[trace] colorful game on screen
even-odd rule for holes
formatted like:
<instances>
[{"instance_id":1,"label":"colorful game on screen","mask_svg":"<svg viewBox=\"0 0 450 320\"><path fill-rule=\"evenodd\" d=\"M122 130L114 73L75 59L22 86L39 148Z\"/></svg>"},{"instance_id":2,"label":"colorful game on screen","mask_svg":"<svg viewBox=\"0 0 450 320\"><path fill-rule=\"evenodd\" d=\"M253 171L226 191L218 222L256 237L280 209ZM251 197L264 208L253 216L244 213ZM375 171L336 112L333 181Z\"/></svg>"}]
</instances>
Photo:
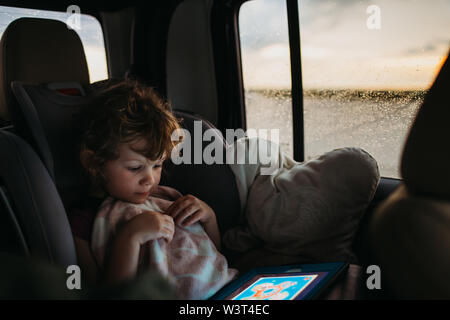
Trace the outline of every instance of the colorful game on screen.
<instances>
[{"instance_id":1,"label":"colorful game on screen","mask_svg":"<svg viewBox=\"0 0 450 320\"><path fill-rule=\"evenodd\" d=\"M250 280L242 287L243 289L226 298L228 299L237 300L293 300L302 296L313 287L313 283L318 283L314 280L318 280L324 275L319 272L314 274L288 275L284 274L280 275L260 275Z\"/></svg>"}]
</instances>

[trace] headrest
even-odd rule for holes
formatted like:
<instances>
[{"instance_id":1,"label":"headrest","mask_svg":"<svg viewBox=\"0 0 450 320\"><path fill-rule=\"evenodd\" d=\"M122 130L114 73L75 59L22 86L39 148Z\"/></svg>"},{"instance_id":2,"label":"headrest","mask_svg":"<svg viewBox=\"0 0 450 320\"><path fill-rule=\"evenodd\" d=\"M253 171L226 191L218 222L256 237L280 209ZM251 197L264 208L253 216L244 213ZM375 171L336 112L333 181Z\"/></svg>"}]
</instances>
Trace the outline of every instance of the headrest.
<instances>
[{"instance_id":1,"label":"headrest","mask_svg":"<svg viewBox=\"0 0 450 320\"><path fill-rule=\"evenodd\" d=\"M67 25L61 21L36 18L20 18L8 25L3 34L0 44L0 117L6 119L10 118L8 109L11 97L10 87L11 81L20 81L38 83L54 81L59 82L74 81L84 84L89 84L89 73L83 47L80 39L75 31L68 29Z\"/></svg>"},{"instance_id":2,"label":"headrest","mask_svg":"<svg viewBox=\"0 0 450 320\"><path fill-rule=\"evenodd\" d=\"M436 79L433 85L425 97L424 101L417 114L414 122L410 130L403 152L401 167L402 176L409 191L417 194L437 196L441 198L450 199L450 149L448 145L450 138L450 60L447 58Z\"/></svg>"}]
</instances>

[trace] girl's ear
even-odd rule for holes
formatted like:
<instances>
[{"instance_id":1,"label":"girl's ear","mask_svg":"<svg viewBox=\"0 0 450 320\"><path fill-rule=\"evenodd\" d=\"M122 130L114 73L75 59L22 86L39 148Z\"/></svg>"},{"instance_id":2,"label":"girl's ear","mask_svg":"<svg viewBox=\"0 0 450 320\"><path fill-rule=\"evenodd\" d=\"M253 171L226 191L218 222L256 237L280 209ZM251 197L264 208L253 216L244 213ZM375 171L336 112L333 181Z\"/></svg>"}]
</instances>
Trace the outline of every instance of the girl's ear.
<instances>
[{"instance_id":1,"label":"girl's ear","mask_svg":"<svg viewBox=\"0 0 450 320\"><path fill-rule=\"evenodd\" d=\"M89 163L94 155L94 153L93 151L88 149L84 149L80 154L80 161L83 167L88 171L89 171L90 167Z\"/></svg>"}]
</instances>

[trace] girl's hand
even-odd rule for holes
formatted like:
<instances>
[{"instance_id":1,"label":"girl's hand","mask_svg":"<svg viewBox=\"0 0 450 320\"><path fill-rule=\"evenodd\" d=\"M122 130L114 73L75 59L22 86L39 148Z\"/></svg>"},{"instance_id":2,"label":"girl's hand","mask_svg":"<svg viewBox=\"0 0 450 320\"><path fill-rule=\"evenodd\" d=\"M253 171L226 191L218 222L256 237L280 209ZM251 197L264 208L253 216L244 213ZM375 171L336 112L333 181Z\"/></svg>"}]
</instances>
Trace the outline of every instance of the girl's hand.
<instances>
[{"instance_id":1,"label":"girl's hand","mask_svg":"<svg viewBox=\"0 0 450 320\"><path fill-rule=\"evenodd\" d=\"M167 215L153 211L145 211L135 216L126 223L123 228L123 232L131 241L140 245L145 243L150 240L161 238L165 238L169 243L172 239L174 234L174 223L173 218Z\"/></svg>"},{"instance_id":2,"label":"girl's hand","mask_svg":"<svg viewBox=\"0 0 450 320\"><path fill-rule=\"evenodd\" d=\"M166 215L170 216L174 219L175 223L181 226L185 227L193 224L199 221L203 224L207 224L216 219L214 211L205 203L194 196L190 195L186 195L179 198L172 203L166 211Z\"/></svg>"}]
</instances>

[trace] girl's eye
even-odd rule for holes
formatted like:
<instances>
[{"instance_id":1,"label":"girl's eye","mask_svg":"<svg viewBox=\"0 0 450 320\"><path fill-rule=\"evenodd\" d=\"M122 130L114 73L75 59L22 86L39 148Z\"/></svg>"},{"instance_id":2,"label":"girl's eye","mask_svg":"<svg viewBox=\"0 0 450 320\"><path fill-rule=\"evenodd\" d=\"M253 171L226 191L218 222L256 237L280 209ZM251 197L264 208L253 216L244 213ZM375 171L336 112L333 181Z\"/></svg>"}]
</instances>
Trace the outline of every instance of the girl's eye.
<instances>
[{"instance_id":1,"label":"girl's eye","mask_svg":"<svg viewBox=\"0 0 450 320\"><path fill-rule=\"evenodd\" d=\"M159 164L155 164L154 167L157 168L161 167L163 165Z\"/></svg>"},{"instance_id":2,"label":"girl's eye","mask_svg":"<svg viewBox=\"0 0 450 320\"><path fill-rule=\"evenodd\" d=\"M127 169L133 172L137 171L142 168L140 167L142 166L137 166L139 167L130 167Z\"/></svg>"}]
</instances>

